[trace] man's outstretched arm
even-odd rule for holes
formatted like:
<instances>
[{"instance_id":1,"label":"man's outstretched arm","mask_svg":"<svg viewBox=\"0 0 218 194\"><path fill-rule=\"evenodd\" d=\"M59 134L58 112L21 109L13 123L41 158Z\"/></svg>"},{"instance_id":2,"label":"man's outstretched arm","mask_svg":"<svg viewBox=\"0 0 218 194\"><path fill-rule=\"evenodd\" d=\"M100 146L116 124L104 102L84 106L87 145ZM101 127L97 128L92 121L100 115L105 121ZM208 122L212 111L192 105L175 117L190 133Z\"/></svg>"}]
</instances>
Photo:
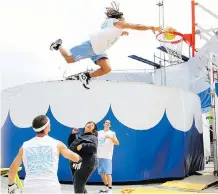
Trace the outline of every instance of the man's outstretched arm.
<instances>
[{"instance_id":1,"label":"man's outstretched arm","mask_svg":"<svg viewBox=\"0 0 218 194\"><path fill-rule=\"evenodd\" d=\"M149 26L138 24L134 24L123 21L118 21L114 23L115 27L122 29L126 29L139 30L141 31L152 30L154 33L155 31L160 32L161 30L161 28L159 27Z\"/></svg>"},{"instance_id":2,"label":"man's outstretched arm","mask_svg":"<svg viewBox=\"0 0 218 194\"><path fill-rule=\"evenodd\" d=\"M81 161L81 157L76 153L75 153L67 148L65 144L61 142L59 142L58 147L59 153L63 155L63 157L64 157L74 162L79 162Z\"/></svg>"}]
</instances>

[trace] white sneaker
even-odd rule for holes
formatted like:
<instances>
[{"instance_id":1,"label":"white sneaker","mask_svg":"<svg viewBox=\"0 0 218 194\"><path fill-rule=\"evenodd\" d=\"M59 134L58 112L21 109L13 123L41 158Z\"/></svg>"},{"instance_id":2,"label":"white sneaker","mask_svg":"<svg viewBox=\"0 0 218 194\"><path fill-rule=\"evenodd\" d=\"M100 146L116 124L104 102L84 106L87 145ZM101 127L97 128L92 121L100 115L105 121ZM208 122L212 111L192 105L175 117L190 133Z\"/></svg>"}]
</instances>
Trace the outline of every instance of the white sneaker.
<instances>
[{"instance_id":1,"label":"white sneaker","mask_svg":"<svg viewBox=\"0 0 218 194\"><path fill-rule=\"evenodd\" d=\"M57 40L50 45L50 50L58 50L58 48L62 45L62 41L63 40L59 39Z\"/></svg>"},{"instance_id":2,"label":"white sneaker","mask_svg":"<svg viewBox=\"0 0 218 194\"><path fill-rule=\"evenodd\" d=\"M111 194L113 194L113 190L108 188L106 192L106 193Z\"/></svg>"},{"instance_id":3,"label":"white sneaker","mask_svg":"<svg viewBox=\"0 0 218 194\"><path fill-rule=\"evenodd\" d=\"M99 189L99 193L107 193L108 188L109 187L105 186L100 190Z\"/></svg>"}]
</instances>

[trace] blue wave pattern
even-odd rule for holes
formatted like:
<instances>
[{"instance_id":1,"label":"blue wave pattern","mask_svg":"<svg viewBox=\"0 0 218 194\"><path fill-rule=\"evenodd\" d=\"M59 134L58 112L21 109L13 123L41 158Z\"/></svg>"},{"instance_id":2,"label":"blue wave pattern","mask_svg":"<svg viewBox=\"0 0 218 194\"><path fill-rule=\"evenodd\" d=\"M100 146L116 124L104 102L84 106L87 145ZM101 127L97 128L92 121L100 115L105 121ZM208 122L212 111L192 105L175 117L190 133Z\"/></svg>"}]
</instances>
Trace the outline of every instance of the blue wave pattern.
<instances>
[{"instance_id":1,"label":"blue wave pattern","mask_svg":"<svg viewBox=\"0 0 218 194\"><path fill-rule=\"evenodd\" d=\"M193 125L188 132L177 131L170 123L165 112L159 124L148 130L135 130L127 127L117 120L113 113L111 107L108 112L102 120L97 123L98 130L102 130L104 121L107 119L111 120L112 124L112 130L115 131L120 142L120 146L115 146L113 161L113 181L116 182L137 181L164 178L181 178L192 172L199 170L203 170L204 166L203 135L198 132L193 121ZM23 142L35 136L35 134L32 128L19 128L14 125L10 117L10 112L1 131L2 143L1 147L2 159L2 167L9 167ZM48 111L46 115L50 118L51 124L51 129L50 136L59 140L67 144L68 137L72 129L63 125L55 119L49 106ZM71 173L69 167L69 161L60 156L58 176L60 181L71 181L72 179ZM100 177L95 170L89 181L90 182L102 182ZM25 176L25 172L23 169L19 174L21 178Z\"/></svg>"}]
</instances>

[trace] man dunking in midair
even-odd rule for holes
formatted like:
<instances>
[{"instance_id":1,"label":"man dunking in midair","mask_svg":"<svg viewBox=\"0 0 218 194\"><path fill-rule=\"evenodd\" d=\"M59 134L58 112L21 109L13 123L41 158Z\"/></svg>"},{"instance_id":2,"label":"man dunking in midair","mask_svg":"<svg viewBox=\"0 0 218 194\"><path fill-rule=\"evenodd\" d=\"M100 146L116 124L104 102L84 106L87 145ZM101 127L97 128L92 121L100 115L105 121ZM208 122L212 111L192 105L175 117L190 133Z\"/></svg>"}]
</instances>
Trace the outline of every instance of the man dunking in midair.
<instances>
[{"instance_id":1,"label":"man dunking in midair","mask_svg":"<svg viewBox=\"0 0 218 194\"><path fill-rule=\"evenodd\" d=\"M125 29L137 30L141 31L152 30L153 33L162 31L160 27L149 26L137 24L133 24L126 22L123 16L123 13L119 11L119 6L115 2L111 2L112 7L107 7L105 13L107 17L103 24L101 25L101 29L97 32L90 34L90 40L84 42L80 45L74 47L70 49L70 53L62 47L62 41L63 40L59 39L52 43L50 47L51 50L59 50L62 56L63 56L67 63L74 63L83 59L89 58L96 64L100 66L100 68L92 72L80 73L77 77L83 84L85 88L89 89L89 83L91 78L101 76L108 74L111 70L109 59L105 53L119 38L121 36L130 34Z\"/></svg>"}]
</instances>

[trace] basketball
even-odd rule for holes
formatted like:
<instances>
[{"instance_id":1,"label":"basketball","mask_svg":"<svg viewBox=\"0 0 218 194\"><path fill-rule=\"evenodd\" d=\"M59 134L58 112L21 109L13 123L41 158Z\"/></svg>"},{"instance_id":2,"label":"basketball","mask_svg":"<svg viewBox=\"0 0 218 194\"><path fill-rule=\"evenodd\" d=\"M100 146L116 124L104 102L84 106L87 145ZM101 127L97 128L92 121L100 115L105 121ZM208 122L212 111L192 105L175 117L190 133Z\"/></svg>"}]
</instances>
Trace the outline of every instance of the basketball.
<instances>
[{"instance_id":1,"label":"basketball","mask_svg":"<svg viewBox=\"0 0 218 194\"><path fill-rule=\"evenodd\" d=\"M164 31L165 33L164 34L164 38L167 40L173 40L174 39L176 35L169 33L166 32L176 32L176 29L175 29L171 27L166 27Z\"/></svg>"}]
</instances>

